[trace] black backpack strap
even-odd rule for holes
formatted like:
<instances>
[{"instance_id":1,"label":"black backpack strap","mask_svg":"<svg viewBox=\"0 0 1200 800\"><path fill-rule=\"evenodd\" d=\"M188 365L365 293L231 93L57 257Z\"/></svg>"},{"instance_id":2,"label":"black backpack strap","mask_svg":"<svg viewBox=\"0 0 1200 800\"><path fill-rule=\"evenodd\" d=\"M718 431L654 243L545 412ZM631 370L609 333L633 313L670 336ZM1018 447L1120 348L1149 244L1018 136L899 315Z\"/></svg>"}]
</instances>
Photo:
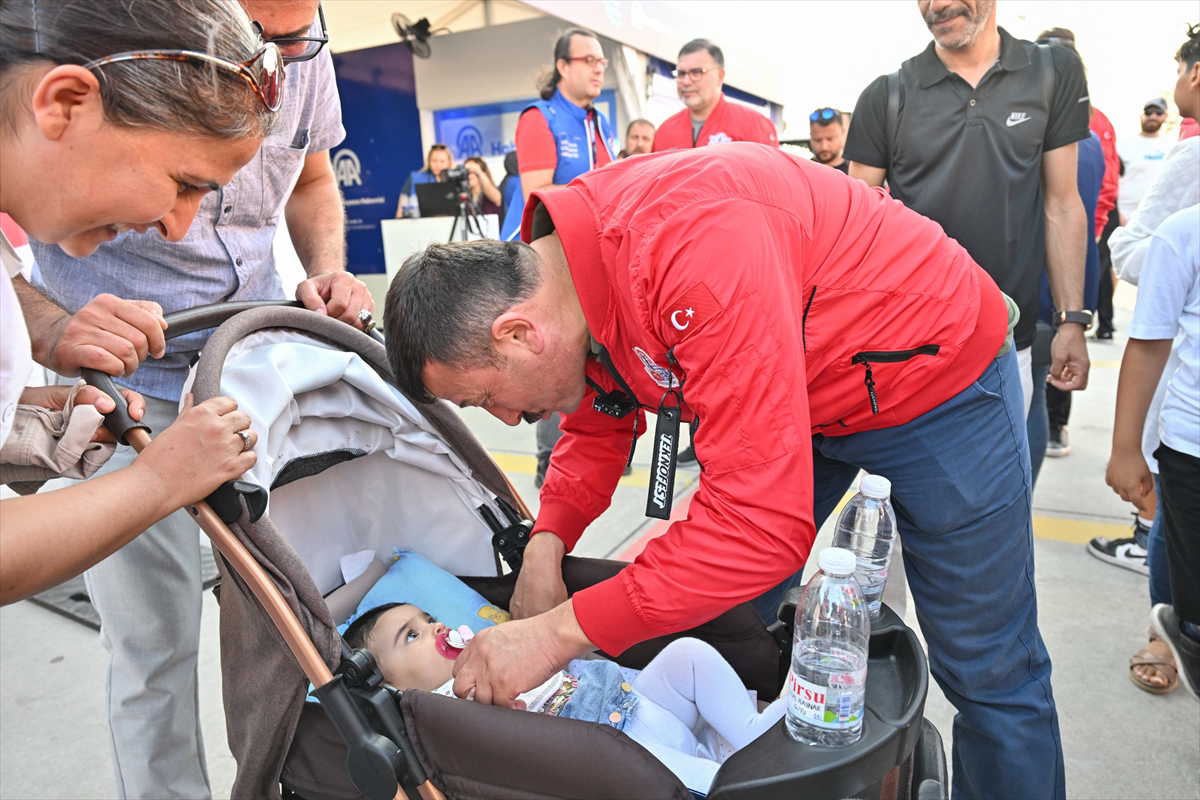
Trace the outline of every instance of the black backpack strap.
<instances>
[{"instance_id":1,"label":"black backpack strap","mask_svg":"<svg viewBox=\"0 0 1200 800\"><path fill-rule=\"evenodd\" d=\"M1048 114L1053 110L1053 99L1055 91L1056 79L1052 56L1050 51L1051 45L1040 45L1036 45L1038 54L1038 62L1042 75L1043 92Z\"/></svg>"},{"instance_id":2,"label":"black backpack strap","mask_svg":"<svg viewBox=\"0 0 1200 800\"><path fill-rule=\"evenodd\" d=\"M896 140L898 128L898 120L900 97L900 70L898 69L887 76L887 100L886 123L886 133L888 149L888 164L889 172L896 146Z\"/></svg>"}]
</instances>

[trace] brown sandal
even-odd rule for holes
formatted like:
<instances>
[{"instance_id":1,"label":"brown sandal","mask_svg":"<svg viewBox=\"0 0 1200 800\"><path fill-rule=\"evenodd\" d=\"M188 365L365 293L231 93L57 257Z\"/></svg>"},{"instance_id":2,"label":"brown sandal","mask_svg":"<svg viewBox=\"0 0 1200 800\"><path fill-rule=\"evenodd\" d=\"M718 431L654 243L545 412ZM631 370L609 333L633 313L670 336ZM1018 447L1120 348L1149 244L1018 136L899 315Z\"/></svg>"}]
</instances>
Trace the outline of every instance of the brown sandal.
<instances>
[{"instance_id":1,"label":"brown sandal","mask_svg":"<svg viewBox=\"0 0 1200 800\"><path fill-rule=\"evenodd\" d=\"M1178 686L1177 668L1171 653L1164 642L1159 644L1165 652L1157 653L1148 646L1142 649L1131 658L1129 664L1129 676L1132 683L1144 691L1154 694L1166 694L1175 690ZM1135 672L1134 668L1139 666L1148 666L1156 669L1167 678L1167 684L1160 686L1149 682L1143 679ZM1152 630L1150 638L1150 645L1159 642L1159 637Z\"/></svg>"}]
</instances>

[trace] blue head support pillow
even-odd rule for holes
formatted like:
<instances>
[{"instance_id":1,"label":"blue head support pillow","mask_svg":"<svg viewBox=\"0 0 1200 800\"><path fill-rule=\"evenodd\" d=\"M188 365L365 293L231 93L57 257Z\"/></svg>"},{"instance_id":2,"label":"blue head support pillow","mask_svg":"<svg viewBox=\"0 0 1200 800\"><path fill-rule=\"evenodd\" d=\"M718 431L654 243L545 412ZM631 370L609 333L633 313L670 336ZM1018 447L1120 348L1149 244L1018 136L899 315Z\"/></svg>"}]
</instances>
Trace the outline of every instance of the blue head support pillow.
<instances>
[{"instance_id":1,"label":"blue head support pillow","mask_svg":"<svg viewBox=\"0 0 1200 800\"><path fill-rule=\"evenodd\" d=\"M364 612L383 604L393 602L408 603L419 607L453 630L465 625L474 631L512 619L507 612L490 603L481 595L466 585L457 577L437 566L420 554L412 551L395 549L392 555L394 562L363 598L356 611L338 630L344 633L348 625Z\"/></svg>"}]
</instances>

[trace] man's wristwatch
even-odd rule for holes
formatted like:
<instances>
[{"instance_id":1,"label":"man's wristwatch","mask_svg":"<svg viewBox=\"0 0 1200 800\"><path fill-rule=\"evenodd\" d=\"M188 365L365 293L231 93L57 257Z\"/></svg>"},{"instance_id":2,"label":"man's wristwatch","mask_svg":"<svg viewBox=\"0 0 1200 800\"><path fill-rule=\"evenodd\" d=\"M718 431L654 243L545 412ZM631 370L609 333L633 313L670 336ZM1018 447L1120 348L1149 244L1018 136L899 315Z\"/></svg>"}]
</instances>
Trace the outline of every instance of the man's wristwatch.
<instances>
[{"instance_id":1,"label":"man's wristwatch","mask_svg":"<svg viewBox=\"0 0 1200 800\"><path fill-rule=\"evenodd\" d=\"M1092 312L1085 310L1080 311L1060 311L1055 314L1054 321L1056 327L1064 323L1074 323L1081 324L1085 331L1090 330L1093 320L1093 316Z\"/></svg>"}]
</instances>

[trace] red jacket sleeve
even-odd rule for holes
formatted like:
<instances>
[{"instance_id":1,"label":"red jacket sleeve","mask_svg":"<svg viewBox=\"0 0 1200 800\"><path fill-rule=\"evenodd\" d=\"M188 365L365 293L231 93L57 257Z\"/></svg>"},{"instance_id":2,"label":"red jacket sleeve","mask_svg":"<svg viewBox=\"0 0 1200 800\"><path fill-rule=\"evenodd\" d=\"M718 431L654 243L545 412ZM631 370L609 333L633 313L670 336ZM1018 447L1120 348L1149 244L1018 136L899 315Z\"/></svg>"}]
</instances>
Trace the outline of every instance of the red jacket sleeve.
<instances>
[{"instance_id":1,"label":"red jacket sleeve","mask_svg":"<svg viewBox=\"0 0 1200 800\"><path fill-rule=\"evenodd\" d=\"M775 147L780 147L780 144L775 126L771 120L759 114L754 115L760 118L757 124L757 129L758 137L752 140Z\"/></svg>"},{"instance_id":2,"label":"red jacket sleeve","mask_svg":"<svg viewBox=\"0 0 1200 800\"><path fill-rule=\"evenodd\" d=\"M536 170L553 169L557 168L557 146L544 115L536 108L529 108L520 116L515 133L515 144L520 172L526 172Z\"/></svg>"},{"instance_id":3,"label":"red jacket sleeve","mask_svg":"<svg viewBox=\"0 0 1200 800\"><path fill-rule=\"evenodd\" d=\"M1095 232L1098 237L1106 226L1109 214L1116 205L1118 192L1120 164L1115 142L1115 131L1111 123L1103 112L1095 110L1090 122L1090 129L1099 136L1104 155L1105 169L1095 217Z\"/></svg>"},{"instance_id":4,"label":"red jacket sleeve","mask_svg":"<svg viewBox=\"0 0 1200 800\"><path fill-rule=\"evenodd\" d=\"M576 617L590 640L609 653L619 653L636 642L697 625L772 587L804 565L813 541L811 433L798 308L795 262L802 257L794 237L779 234L784 210L765 211L759 205L739 216L725 199L690 205L662 224L630 270L635 286L612 286L649 319L650 333L673 350L684 376L683 397L700 419L693 441L703 470L687 519L673 523L664 535L651 541L633 563L614 578L574 594ZM721 307L684 338L667 323L670 305L703 281ZM580 431L567 429L561 461L565 469L586 475L585 451L575 443ZM623 320L638 318L628 311Z\"/></svg>"}]
</instances>

